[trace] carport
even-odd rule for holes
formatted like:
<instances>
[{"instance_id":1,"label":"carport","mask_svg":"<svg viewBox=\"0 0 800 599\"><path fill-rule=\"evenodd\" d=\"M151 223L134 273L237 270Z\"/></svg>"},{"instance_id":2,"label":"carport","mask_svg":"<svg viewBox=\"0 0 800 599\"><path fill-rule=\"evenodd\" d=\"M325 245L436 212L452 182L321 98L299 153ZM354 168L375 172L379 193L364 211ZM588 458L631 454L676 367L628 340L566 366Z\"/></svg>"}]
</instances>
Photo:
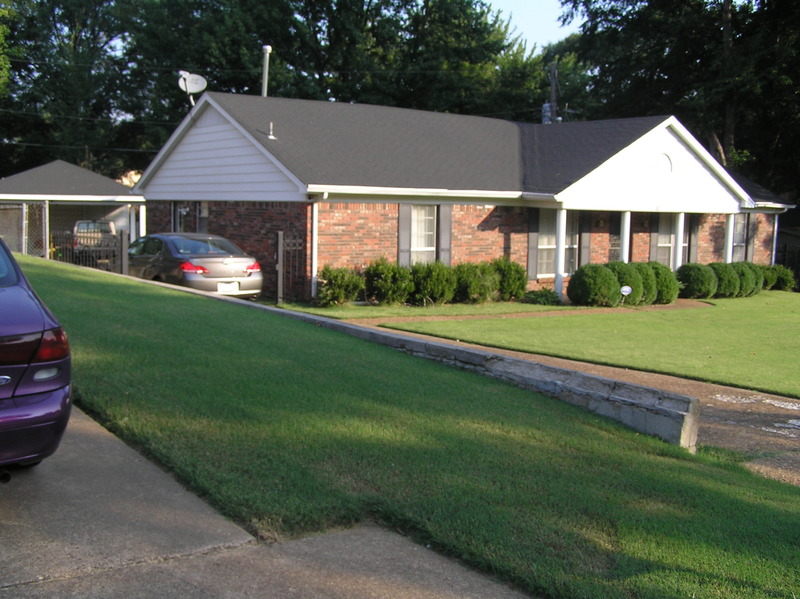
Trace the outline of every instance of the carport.
<instances>
[{"instance_id":1,"label":"carport","mask_svg":"<svg viewBox=\"0 0 800 599\"><path fill-rule=\"evenodd\" d=\"M144 196L131 193L130 188L111 179L64 161L58 160L0 180L0 235L12 251L49 258L53 257L53 234L72 231L75 220L111 220L118 232L124 231L127 239L132 240L144 234L145 220Z\"/></svg>"}]
</instances>

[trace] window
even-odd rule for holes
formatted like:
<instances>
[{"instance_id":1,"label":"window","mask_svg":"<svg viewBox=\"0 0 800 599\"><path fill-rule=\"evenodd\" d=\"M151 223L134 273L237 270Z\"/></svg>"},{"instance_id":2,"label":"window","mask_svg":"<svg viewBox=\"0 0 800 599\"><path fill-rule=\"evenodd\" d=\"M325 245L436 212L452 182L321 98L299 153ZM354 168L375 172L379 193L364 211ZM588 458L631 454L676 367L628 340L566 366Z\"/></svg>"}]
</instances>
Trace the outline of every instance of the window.
<instances>
[{"instance_id":1,"label":"window","mask_svg":"<svg viewBox=\"0 0 800 599\"><path fill-rule=\"evenodd\" d=\"M557 209L539 209L538 243L537 252L538 259L537 270L537 276L542 277L555 276L556 267L557 219ZM566 226L564 274L571 274L576 270L577 266L579 231L578 224L578 212L568 210Z\"/></svg>"},{"instance_id":2,"label":"window","mask_svg":"<svg viewBox=\"0 0 800 599\"><path fill-rule=\"evenodd\" d=\"M658 224L656 250L654 260L671 268L672 266L672 256L674 235L673 230L673 223L674 219L671 215L661 213L658 217Z\"/></svg>"},{"instance_id":3,"label":"window","mask_svg":"<svg viewBox=\"0 0 800 599\"><path fill-rule=\"evenodd\" d=\"M436 258L436 240L437 206L433 205L413 205L411 213L411 264L435 262Z\"/></svg>"},{"instance_id":4,"label":"window","mask_svg":"<svg viewBox=\"0 0 800 599\"><path fill-rule=\"evenodd\" d=\"M747 257L748 227L748 214L734 214L733 246L732 261L737 262L746 261Z\"/></svg>"}]
</instances>

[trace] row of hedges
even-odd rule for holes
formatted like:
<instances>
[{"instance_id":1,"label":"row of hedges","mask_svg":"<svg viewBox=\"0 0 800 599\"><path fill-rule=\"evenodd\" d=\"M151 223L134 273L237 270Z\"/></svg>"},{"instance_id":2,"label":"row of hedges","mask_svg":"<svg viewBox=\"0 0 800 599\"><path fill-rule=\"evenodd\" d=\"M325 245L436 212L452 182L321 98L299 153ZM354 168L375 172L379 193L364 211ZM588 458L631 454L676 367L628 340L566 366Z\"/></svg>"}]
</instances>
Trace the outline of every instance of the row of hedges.
<instances>
[{"instance_id":1,"label":"row of hedges","mask_svg":"<svg viewBox=\"0 0 800 599\"><path fill-rule=\"evenodd\" d=\"M677 299L680 287L675 273L669 268L657 262L639 263L612 262L607 264L587 264L582 266L571 276L566 294L574 305L585 305L614 307L622 302L631 305L669 304ZM620 289L624 286L630 287L631 291L627 297L622 296Z\"/></svg>"},{"instance_id":2,"label":"row of hedges","mask_svg":"<svg viewBox=\"0 0 800 599\"><path fill-rule=\"evenodd\" d=\"M681 286L680 296L686 298L723 298L752 296L763 290L774 290L791 291L795 288L795 279L792 271L783 265L764 266L748 262L739 262L735 263L714 263L706 265L692 263L681 266L676 273Z\"/></svg>"},{"instance_id":3,"label":"row of hedges","mask_svg":"<svg viewBox=\"0 0 800 599\"><path fill-rule=\"evenodd\" d=\"M684 298L743 297L754 295L764 289L772 289L790 291L795 288L795 280L791 270L781 265L763 266L747 262L728 263L716 263L708 265L686 264L680 267L677 273L657 262L639 263L612 262L607 264L588 264L580 267L572 276L566 292L572 304L613 307L623 302L630 305L670 304L680 296ZM630 287L631 291L627 297L622 296L620 289L624 286Z\"/></svg>"},{"instance_id":4,"label":"row of hedges","mask_svg":"<svg viewBox=\"0 0 800 599\"><path fill-rule=\"evenodd\" d=\"M363 270L325 266L320 273L319 280L320 284L316 300L320 306L340 305L362 298L373 304L397 304L434 305L453 302L468 303L479 303L491 300L507 301L524 298L527 282L527 274L524 267L503 257L489 262L459 264L453 267L437 262L415 265L409 268L383 258L372 262Z\"/></svg>"}]
</instances>

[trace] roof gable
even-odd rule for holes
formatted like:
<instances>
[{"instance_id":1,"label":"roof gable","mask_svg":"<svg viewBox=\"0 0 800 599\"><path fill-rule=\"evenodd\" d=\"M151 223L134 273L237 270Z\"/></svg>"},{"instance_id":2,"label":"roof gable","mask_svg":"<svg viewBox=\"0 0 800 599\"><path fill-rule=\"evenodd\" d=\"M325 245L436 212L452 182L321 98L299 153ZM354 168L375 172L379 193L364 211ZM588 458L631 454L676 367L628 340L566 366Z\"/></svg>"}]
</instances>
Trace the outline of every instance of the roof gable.
<instances>
[{"instance_id":1,"label":"roof gable","mask_svg":"<svg viewBox=\"0 0 800 599\"><path fill-rule=\"evenodd\" d=\"M647 212L732 213L738 212L740 207L753 207L752 202L744 191L681 125L674 117L670 117L636 139L598 167L557 195L566 209L582 210L602 205L606 210Z\"/></svg>"},{"instance_id":2,"label":"roof gable","mask_svg":"<svg viewBox=\"0 0 800 599\"><path fill-rule=\"evenodd\" d=\"M111 179L62 160L56 160L47 164L4 178L0 180L0 196L34 196L39 197L76 196L80 197L93 196L111 197L126 196L131 195L131 189ZM130 201L134 201L138 198L132 197Z\"/></svg>"},{"instance_id":3,"label":"roof gable","mask_svg":"<svg viewBox=\"0 0 800 599\"><path fill-rule=\"evenodd\" d=\"M669 117L651 117L551 124L521 124L521 153L523 160L523 191L531 193L556 194L578 181L623 149L631 144Z\"/></svg>"}]
</instances>

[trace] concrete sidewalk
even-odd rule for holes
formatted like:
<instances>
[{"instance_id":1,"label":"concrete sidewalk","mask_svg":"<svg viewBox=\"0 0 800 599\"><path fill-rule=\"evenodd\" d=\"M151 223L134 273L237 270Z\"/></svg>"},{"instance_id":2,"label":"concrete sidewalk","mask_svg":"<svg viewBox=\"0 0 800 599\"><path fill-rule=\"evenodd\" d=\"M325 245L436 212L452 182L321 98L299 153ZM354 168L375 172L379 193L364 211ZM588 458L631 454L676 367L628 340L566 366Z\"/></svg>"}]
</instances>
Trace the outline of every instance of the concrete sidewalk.
<instances>
[{"instance_id":1,"label":"concrete sidewalk","mask_svg":"<svg viewBox=\"0 0 800 599\"><path fill-rule=\"evenodd\" d=\"M525 596L389 531L369 525L273 545L262 544L186 490L169 475L138 454L80 411L75 410L59 451L34 469L12 471L12 481L0 487L0 597L39 598L148 598L157 597L214 598L227 597L350 599L383 598L402 599L521 598Z\"/></svg>"}]
</instances>

